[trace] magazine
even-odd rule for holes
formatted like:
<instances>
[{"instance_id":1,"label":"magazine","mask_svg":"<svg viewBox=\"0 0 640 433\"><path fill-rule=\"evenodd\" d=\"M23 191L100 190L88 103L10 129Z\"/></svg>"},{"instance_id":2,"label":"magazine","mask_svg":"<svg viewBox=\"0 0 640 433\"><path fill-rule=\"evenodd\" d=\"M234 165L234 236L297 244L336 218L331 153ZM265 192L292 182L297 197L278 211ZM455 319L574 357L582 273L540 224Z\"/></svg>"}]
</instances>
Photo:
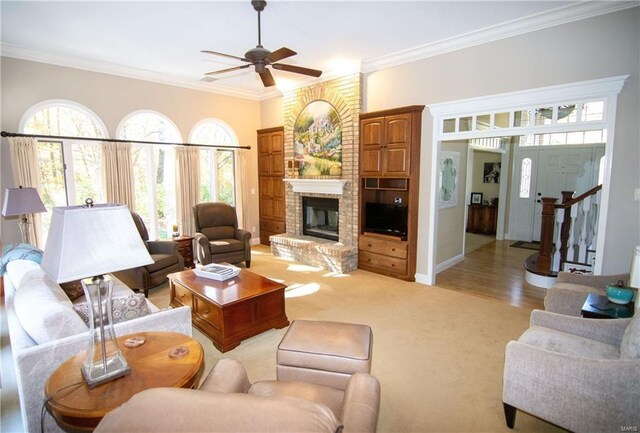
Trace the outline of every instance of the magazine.
<instances>
[{"instance_id":1,"label":"magazine","mask_svg":"<svg viewBox=\"0 0 640 433\"><path fill-rule=\"evenodd\" d=\"M222 264L218 263L219 264L210 264L203 267L194 269L194 273L199 277L207 278L212 279L219 281L224 281L228 279L232 278L238 275L241 269L240 268L226 263Z\"/></svg>"}]
</instances>

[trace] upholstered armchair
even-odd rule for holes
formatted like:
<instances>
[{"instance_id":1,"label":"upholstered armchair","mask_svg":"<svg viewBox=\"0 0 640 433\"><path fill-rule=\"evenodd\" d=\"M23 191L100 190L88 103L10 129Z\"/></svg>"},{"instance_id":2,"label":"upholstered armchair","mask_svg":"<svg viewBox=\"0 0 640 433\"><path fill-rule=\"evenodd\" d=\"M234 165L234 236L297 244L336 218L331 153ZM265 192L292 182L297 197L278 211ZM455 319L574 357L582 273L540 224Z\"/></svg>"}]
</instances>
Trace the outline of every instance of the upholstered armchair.
<instances>
[{"instance_id":1,"label":"upholstered armchair","mask_svg":"<svg viewBox=\"0 0 640 433\"><path fill-rule=\"evenodd\" d=\"M137 213L131 212L132 217L140 235L145 244L154 263L141 267L115 272L114 275L131 289L136 289L143 290L147 298L149 289L165 282L168 274L184 270L184 259L179 255L177 243L168 241L150 241L147 229L141 217Z\"/></svg>"},{"instance_id":2,"label":"upholstered armchair","mask_svg":"<svg viewBox=\"0 0 640 433\"><path fill-rule=\"evenodd\" d=\"M510 341L506 347L503 389L503 401L506 423L509 428L513 428L518 409L574 432L620 432L626 427L634 428L640 424L640 314L637 309L633 319L586 319L536 310L532 312L529 329L516 341Z\"/></svg>"},{"instance_id":3,"label":"upholstered armchair","mask_svg":"<svg viewBox=\"0 0 640 433\"><path fill-rule=\"evenodd\" d=\"M163 388L146 390L134 396L126 403L108 414L97 427L95 433L112 433L126 431L130 433L192 431L225 432L323 432L364 433L376 431L379 408L380 386L376 378L366 373L356 373L349 378L344 390L313 383L270 380L250 383L244 368L239 362L231 359L221 359L215 365L198 390L174 389ZM169 412L175 416L166 416Z\"/></svg>"},{"instance_id":4,"label":"upholstered armchair","mask_svg":"<svg viewBox=\"0 0 640 433\"><path fill-rule=\"evenodd\" d=\"M251 256L251 232L238 228L237 215L234 207L224 203L200 203L193 207L196 232L194 236L196 258L200 264L205 265L212 263L228 262L233 264L245 261L246 267L250 268Z\"/></svg>"},{"instance_id":5,"label":"upholstered armchair","mask_svg":"<svg viewBox=\"0 0 640 433\"><path fill-rule=\"evenodd\" d=\"M578 274L563 272L559 272L555 285L547 290L544 301L545 310L551 312L573 316L577 317L581 316L581 310L587 298L589 293L595 293L601 295L606 295L606 285L615 284L621 279L626 286L630 277L629 273L605 275Z\"/></svg>"}]
</instances>

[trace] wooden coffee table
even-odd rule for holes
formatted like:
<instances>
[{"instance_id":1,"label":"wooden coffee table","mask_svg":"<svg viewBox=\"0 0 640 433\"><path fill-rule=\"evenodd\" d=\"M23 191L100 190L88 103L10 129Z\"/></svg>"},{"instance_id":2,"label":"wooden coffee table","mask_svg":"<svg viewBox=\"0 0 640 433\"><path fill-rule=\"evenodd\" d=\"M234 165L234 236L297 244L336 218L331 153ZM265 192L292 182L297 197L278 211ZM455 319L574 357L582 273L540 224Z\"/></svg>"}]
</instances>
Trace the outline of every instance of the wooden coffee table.
<instances>
[{"instance_id":1,"label":"wooden coffee table","mask_svg":"<svg viewBox=\"0 0 640 433\"><path fill-rule=\"evenodd\" d=\"M171 332L140 332L117 338L118 344L131 370L131 374L89 389L82 375L81 368L86 352L80 353L63 363L50 377L45 386L45 395L48 409L60 426L69 431L92 431L107 413L124 403L135 394L147 389L159 387L193 388L204 364L204 352L201 345L195 340L182 334ZM143 336L147 340L141 346L130 348L124 346L124 341L134 336ZM188 353L179 357L169 357L169 351L180 346L187 347Z\"/></svg>"},{"instance_id":2,"label":"wooden coffee table","mask_svg":"<svg viewBox=\"0 0 640 433\"><path fill-rule=\"evenodd\" d=\"M168 275L170 286L170 304L175 307L186 306L191 307L193 324L213 341L214 346L221 352L226 352L238 346L242 340L254 336L272 328L282 328L288 326L289 322L285 312L285 302L284 293L286 285L279 283L246 270L242 269L236 277L221 282L211 279L196 276L192 269Z\"/></svg>"}]
</instances>

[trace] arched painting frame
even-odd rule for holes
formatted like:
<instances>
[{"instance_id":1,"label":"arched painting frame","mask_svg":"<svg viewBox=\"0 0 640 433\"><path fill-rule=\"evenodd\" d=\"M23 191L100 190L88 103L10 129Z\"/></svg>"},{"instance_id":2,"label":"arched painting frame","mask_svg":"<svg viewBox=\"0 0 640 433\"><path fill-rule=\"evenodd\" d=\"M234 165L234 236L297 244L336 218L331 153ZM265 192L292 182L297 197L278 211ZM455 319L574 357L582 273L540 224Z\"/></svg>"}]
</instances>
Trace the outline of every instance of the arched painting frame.
<instances>
[{"instance_id":1,"label":"arched painting frame","mask_svg":"<svg viewBox=\"0 0 640 433\"><path fill-rule=\"evenodd\" d=\"M342 172L342 123L338 112L329 102L322 100L311 101L301 112L296 119L293 130L294 156L299 175L306 177L325 176L340 177Z\"/></svg>"}]
</instances>

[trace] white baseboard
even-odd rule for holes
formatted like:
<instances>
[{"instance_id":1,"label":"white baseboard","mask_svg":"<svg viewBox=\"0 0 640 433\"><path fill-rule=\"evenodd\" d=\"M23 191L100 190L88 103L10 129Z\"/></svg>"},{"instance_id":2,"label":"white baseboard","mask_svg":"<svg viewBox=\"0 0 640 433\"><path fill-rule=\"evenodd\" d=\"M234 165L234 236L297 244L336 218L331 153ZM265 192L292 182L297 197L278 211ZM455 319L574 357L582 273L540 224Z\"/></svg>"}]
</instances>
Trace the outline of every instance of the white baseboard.
<instances>
[{"instance_id":1,"label":"white baseboard","mask_svg":"<svg viewBox=\"0 0 640 433\"><path fill-rule=\"evenodd\" d=\"M463 261L464 259L464 254L460 254L444 261L436 265L436 274L445 270Z\"/></svg>"},{"instance_id":2,"label":"white baseboard","mask_svg":"<svg viewBox=\"0 0 640 433\"><path fill-rule=\"evenodd\" d=\"M260 243L260 238L254 238L252 237L251 241L251 245L253 246L261 244Z\"/></svg>"},{"instance_id":3,"label":"white baseboard","mask_svg":"<svg viewBox=\"0 0 640 433\"><path fill-rule=\"evenodd\" d=\"M426 285L432 285L430 276L428 274L416 273L415 276L415 281L418 283Z\"/></svg>"}]
</instances>

